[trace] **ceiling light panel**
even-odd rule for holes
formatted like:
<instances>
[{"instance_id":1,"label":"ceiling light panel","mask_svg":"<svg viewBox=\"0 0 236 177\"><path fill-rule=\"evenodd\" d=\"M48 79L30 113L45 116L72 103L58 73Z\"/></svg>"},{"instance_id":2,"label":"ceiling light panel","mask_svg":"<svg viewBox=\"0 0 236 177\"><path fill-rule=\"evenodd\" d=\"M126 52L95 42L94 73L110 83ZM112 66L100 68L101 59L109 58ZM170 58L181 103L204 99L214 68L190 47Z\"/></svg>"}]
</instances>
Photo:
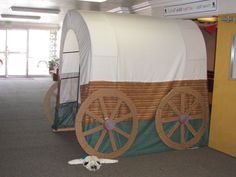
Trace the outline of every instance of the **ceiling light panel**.
<instances>
[{"instance_id":1,"label":"ceiling light panel","mask_svg":"<svg viewBox=\"0 0 236 177\"><path fill-rule=\"evenodd\" d=\"M108 0L80 0L80 1L93 2L97 2L101 3L106 1Z\"/></svg>"},{"instance_id":2,"label":"ceiling light panel","mask_svg":"<svg viewBox=\"0 0 236 177\"><path fill-rule=\"evenodd\" d=\"M20 15L6 14L1 14L1 17L4 18L12 18L23 19L27 19L38 20L42 17L38 16L24 15Z\"/></svg>"},{"instance_id":3,"label":"ceiling light panel","mask_svg":"<svg viewBox=\"0 0 236 177\"><path fill-rule=\"evenodd\" d=\"M48 8L40 8L26 7L16 6L12 6L11 9L13 11L28 12L43 13L55 14L59 14L60 13L60 9Z\"/></svg>"}]
</instances>

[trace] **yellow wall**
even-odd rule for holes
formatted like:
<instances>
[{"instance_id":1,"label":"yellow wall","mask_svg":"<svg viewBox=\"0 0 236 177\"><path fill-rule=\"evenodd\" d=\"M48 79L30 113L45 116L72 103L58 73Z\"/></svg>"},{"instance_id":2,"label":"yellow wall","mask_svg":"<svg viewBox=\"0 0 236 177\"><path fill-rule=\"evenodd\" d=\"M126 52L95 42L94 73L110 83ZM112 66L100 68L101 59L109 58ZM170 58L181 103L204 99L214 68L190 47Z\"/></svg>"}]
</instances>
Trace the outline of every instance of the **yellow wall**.
<instances>
[{"instance_id":1,"label":"yellow wall","mask_svg":"<svg viewBox=\"0 0 236 177\"><path fill-rule=\"evenodd\" d=\"M212 111L210 131L209 146L213 148L236 157L236 80L230 80L230 56L232 37L235 33L236 36L236 22L232 22L228 23L226 22L222 22L219 19L218 24L217 45L216 52L215 75L215 81L214 85ZM231 16L236 18L236 14L234 14L229 16ZM222 18L222 16L219 17Z\"/></svg>"}]
</instances>

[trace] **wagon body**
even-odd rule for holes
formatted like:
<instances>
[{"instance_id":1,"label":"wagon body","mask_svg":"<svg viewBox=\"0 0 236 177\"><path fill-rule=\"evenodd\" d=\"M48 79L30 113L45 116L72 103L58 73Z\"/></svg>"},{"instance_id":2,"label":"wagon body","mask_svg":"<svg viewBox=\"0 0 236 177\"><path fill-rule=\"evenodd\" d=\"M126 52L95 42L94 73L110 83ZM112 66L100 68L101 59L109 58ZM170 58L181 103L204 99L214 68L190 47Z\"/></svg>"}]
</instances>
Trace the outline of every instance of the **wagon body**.
<instances>
[{"instance_id":1,"label":"wagon body","mask_svg":"<svg viewBox=\"0 0 236 177\"><path fill-rule=\"evenodd\" d=\"M136 108L134 119L139 120L139 126L144 127L138 130L137 143L137 148L133 147L133 154L150 152L155 151L160 151L156 146L160 141L159 137L154 133L151 127L153 126L158 107L163 99L172 90L176 88L190 88L201 95L201 105L190 109L197 114L201 114L203 106L205 116L207 112L206 58L206 52L204 40L199 29L193 22L186 20L173 20L159 19L152 17L134 15L88 12L80 12L73 10L67 13L63 25L62 31L60 56L61 60L60 67L60 75L58 104L55 115L53 129L69 127L74 127L76 115L82 104L96 91L103 89L108 89L121 91L129 100L131 100ZM194 103L195 94L184 99L181 94L173 97L174 106L168 102L169 108L164 108L160 114L171 117L177 112L176 108L182 111L183 100L185 100L186 108L190 108ZM98 102L89 107L98 117L102 116L103 112L98 113L101 106ZM152 137L156 136L155 140L151 141L151 149L149 144L141 145L146 136ZM114 101L111 95L107 100L106 106L115 107L117 98ZM130 108L123 108L124 114ZM87 121L87 124L94 124L94 121ZM99 141L92 138L87 141ZM165 149L163 145L160 149ZM107 148L102 148L104 152Z\"/></svg>"}]
</instances>

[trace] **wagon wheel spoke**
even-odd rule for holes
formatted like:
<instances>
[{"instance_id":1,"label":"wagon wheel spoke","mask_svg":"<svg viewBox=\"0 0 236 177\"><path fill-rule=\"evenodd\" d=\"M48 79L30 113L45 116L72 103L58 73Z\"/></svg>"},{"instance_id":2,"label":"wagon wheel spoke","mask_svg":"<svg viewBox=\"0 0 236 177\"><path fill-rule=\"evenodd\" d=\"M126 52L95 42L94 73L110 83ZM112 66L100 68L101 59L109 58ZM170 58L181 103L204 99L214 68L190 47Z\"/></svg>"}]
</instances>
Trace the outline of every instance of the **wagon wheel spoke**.
<instances>
[{"instance_id":1,"label":"wagon wheel spoke","mask_svg":"<svg viewBox=\"0 0 236 177\"><path fill-rule=\"evenodd\" d=\"M58 91L56 88L53 92L52 96L55 97L57 97Z\"/></svg>"},{"instance_id":2,"label":"wagon wheel spoke","mask_svg":"<svg viewBox=\"0 0 236 177\"><path fill-rule=\"evenodd\" d=\"M167 103L176 114L179 115L181 114L179 110L174 103L170 100L169 99L168 103Z\"/></svg>"},{"instance_id":3,"label":"wagon wheel spoke","mask_svg":"<svg viewBox=\"0 0 236 177\"><path fill-rule=\"evenodd\" d=\"M128 119L132 117L132 113L128 113L128 114L123 115L113 121L116 123L118 123Z\"/></svg>"},{"instance_id":4,"label":"wagon wheel spoke","mask_svg":"<svg viewBox=\"0 0 236 177\"><path fill-rule=\"evenodd\" d=\"M172 122L180 120L179 119L179 117L175 116L171 117L165 118L161 118L161 122L164 123Z\"/></svg>"},{"instance_id":5,"label":"wagon wheel spoke","mask_svg":"<svg viewBox=\"0 0 236 177\"><path fill-rule=\"evenodd\" d=\"M101 126L98 126L94 128L92 128L84 132L83 131L83 136L87 136L95 133L103 129L103 128L102 124Z\"/></svg>"},{"instance_id":6,"label":"wagon wheel spoke","mask_svg":"<svg viewBox=\"0 0 236 177\"><path fill-rule=\"evenodd\" d=\"M103 130L102 131L102 132L96 144L94 149L97 151L98 151L98 150L101 145L103 141L107 131L105 129Z\"/></svg>"},{"instance_id":7,"label":"wagon wheel spoke","mask_svg":"<svg viewBox=\"0 0 236 177\"><path fill-rule=\"evenodd\" d=\"M54 91L52 95L55 99L57 97L57 93L55 92Z\"/></svg>"},{"instance_id":8,"label":"wagon wheel spoke","mask_svg":"<svg viewBox=\"0 0 236 177\"><path fill-rule=\"evenodd\" d=\"M196 114L194 115L189 115L189 120L194 120L203 119L202 115L200 114Z\"/></svg>"},{"instance_id":9,"label":"wagon wheel spoke","mask_svg":"<svg viewBox=\"0 0 236 177\"><path fill-rule=\"evenodd\" d=\"M184 124L181 124L181 144L185 144L185 129Z\"/></svg>"},{"instance_id":10,"label":"wagon wheel spoke","mask_svg":"<svg viewBox=\"0 0 236 177\"><path fill-rule=\"evenodd\" d=\"M193 135L195 136L197 133L196 131L189 122L186 122L185 124L188 129L192 134Z\"/></svg>"},{"instance_id":11,"label":"wagon wheel spoke","mask_svg":"<svg viewBox=\"0 0 236 177\"><path fill-rule=\"evenodd\" d=\"M130 135L126 132L116 127L113 129L113 130L120 134L128 139L129 139Z\"/></svg>"},{"instance_id":12,"label":"wagon wheel spoke","mask_svg":"<svg viewBox=\"0 0 236 177\"><path fill-rule=\"evenodd\" d=\"M170 130L167 135L167 137L169 137L170 138L180 125L179 121L178 123L177 121L176 123Z\"/></svg>"},{"instance_id":13,"label":"wagon wheel spoke","mask_svg":"<svg viewBox=\"0 0 236 177\"><path fill-rule=\"evenodd\" d=\"M104 114L104 119L107 118L108 118L108 114L107 111L103 97L100 97L99 100L100 105L102 110L103 116Z\"/></svg>"},{"instance_id":14,"label":"wagon wheel spoke","mask_svg":"<svg viewBox=\"0 0 236 177\"><path fill-rule=\"evenodd\" d=\"M187 112L188 116L189 115L193 109L197 106L198 102L198 100L196 98L193 103L192 102L192 106L191 104Z\"/></svg>"},{"instance_id":15,"label":"wagon wheel spoke","mask_svg":"<svg viewBox=\"0 0 236 177\"><path fill-rule=\"evenodd\" d=\"M185 111L185 98L186 96L183 92L181 95L181 113L184 113Z\"/></svg>"},{"instance_id":16,"label":"wagon wheel spoke","mask_svg":"<svg viewBox=\"0 0 236 177\"><path fill-rule=\"evenodd\" d=\"M120 107L122 103L122 100L119 99L119 100L116 105L116 106L113 111L110 117L112 118L110 119L114 119L115 115L117 115Z\"/></svg>"},{"instance_id":17,"label":"wagon wheel spoke","mask_svg":"<svg viewBox=\"0 0 236 177\"><path fill-rule=\"evenodd\" d=\"M88 116L96 120L100 123L103 124L104 121L96 115L90 111L87 110L86 113Z\"/></svg>"},{"instance_id":18,"label":"wagon wheel spoke","mask_svg":"<svg viewBox=\"0 0 236 177\"><path fill-rule=\"evenodd\" d=\"M57 95L58 83L56 82L52 84L48 90L44 98L43 104L44 108L44 111L47 118L50 123L52 124L54 120L54 112L53 114L56 104Z\"/></svg>"},{"instance_id":19,"label":"wagon wheel spoke","mask_svg":"<svg viewBox=\"0 0 236 177\"><path fill-rule=\"evenodd\" d=\"M116 143L114 137L112 133L112 131L108 131L109 137L112 147L113 151L117 151L117 148Z\"/></svg>"}]
</instances>

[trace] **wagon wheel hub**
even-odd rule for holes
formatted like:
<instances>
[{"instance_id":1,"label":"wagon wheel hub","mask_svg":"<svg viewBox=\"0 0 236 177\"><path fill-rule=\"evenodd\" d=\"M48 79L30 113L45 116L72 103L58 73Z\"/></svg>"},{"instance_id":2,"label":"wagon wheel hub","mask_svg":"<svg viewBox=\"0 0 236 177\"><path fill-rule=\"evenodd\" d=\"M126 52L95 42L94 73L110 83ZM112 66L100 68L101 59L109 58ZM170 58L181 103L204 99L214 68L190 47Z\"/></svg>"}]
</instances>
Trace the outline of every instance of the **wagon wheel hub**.
<instances>
[{"instance_id":1,"label":"wagon wheel hub","mask_svg":"<svg viewBox=\"0 0 236 177\"><path fill-rule=\"evenodd\" d=\"M109 130L113 130L114 129L116 124L115 121L114 121L110 118L106 118L104 122L104 128L109 131Z\"/></svg>"},{"instance_id":2,"label":"wagon wheel hub","mask_svg":"<svg viewBox=\"0 0 236 177\"><path fill-rule=\"evenodd\" d=\"M190 117L186 114L181 114L179 118L180 125L181 124L186 124L188 122L189 118Z\"/></svg>"}]
</instances>

